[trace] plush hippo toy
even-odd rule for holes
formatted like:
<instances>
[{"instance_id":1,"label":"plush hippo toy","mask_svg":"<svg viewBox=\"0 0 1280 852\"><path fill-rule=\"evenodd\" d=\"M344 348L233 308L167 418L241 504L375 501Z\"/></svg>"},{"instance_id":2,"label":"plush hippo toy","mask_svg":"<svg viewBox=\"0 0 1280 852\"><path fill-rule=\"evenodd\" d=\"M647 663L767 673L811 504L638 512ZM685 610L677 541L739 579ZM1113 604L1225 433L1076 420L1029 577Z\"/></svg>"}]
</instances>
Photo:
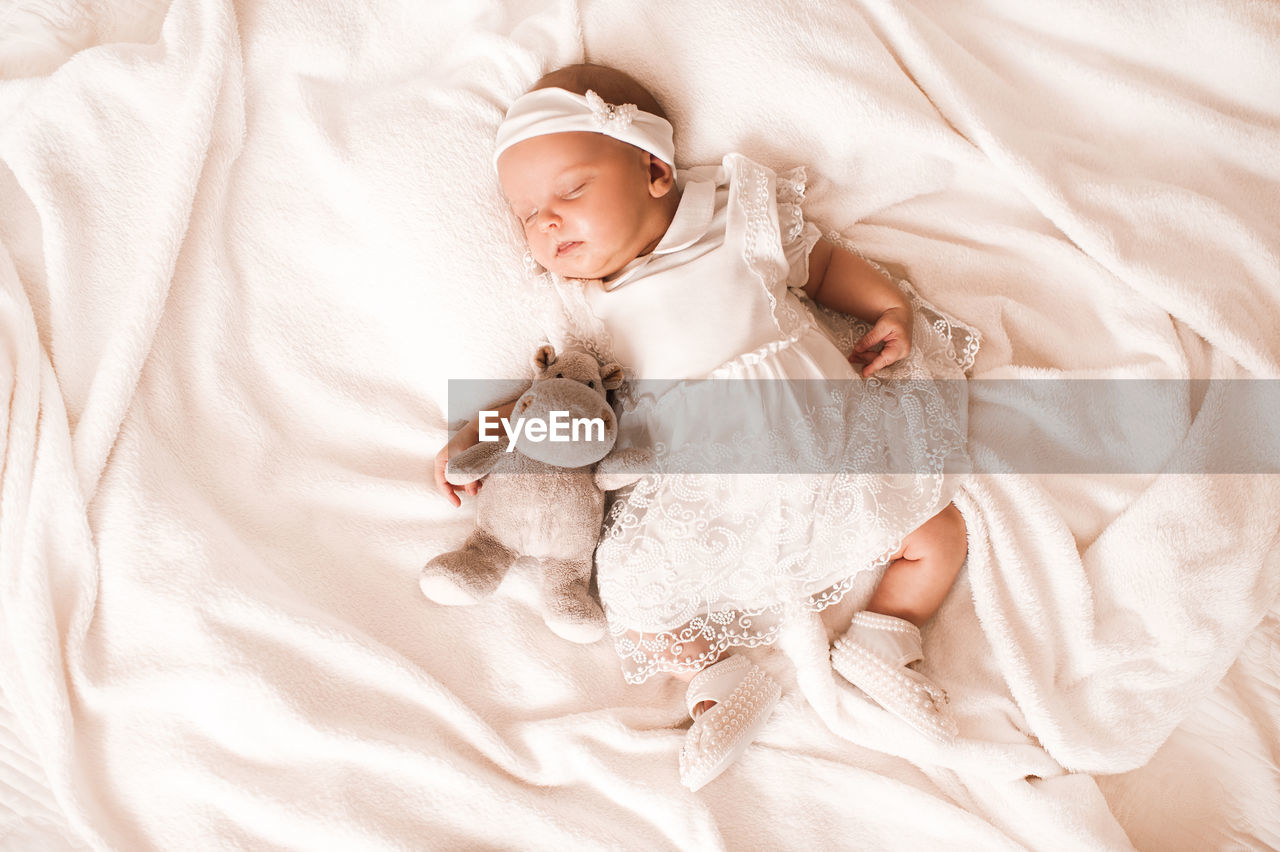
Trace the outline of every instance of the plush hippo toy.
<instances>
[{"instance_id":1,"label":"plush hippo toy","mask_svg":"<svg viewBox=\"0 0 1280 852\"><path fill-rule=\"evenodd\" d=\"M606 392L621 385L622 369L616 364L602 365L589 353L570 349L558 357L550 345L539 348L534 360L537 375L531 386L517 401L510 420L513 446L504 427L496 430L498 440L479 443L450 459L446 476L451 483L462 486L487 476L476 498L476 528L459 549L439 555L426 565L419 580L423 593L434 602L448 605L473 604L493 593L516 560L532 560L539 569L543 618L552 631L570 641L587 643L599 640L606 630L604 614L589 590L594 551L603 521L604 493L637 481L653 460L650 451L637 449L614 450L618 429ZM558 432L573 439L576 421L576 440L554 440L549 437Z\"/></svg>"}]
</instances>

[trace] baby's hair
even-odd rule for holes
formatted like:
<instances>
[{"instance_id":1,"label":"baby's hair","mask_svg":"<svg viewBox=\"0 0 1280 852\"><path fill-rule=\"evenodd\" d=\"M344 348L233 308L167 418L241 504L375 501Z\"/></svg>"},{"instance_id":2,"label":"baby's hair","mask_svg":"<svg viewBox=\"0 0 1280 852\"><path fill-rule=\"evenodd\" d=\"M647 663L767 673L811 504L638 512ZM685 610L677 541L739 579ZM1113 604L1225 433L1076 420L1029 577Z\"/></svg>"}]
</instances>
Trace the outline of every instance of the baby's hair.
<instances>
[{"instance_id":1,"label":"baby's hair","mask_svg":"<svg viewBox=\"0 0 1280 852\"><path fill-rule=\"evenodd\" d=\"M666 119L667 115L655 97L637 81L622 71L606 66L585 63L562 67L543 76L528 91L549 88L560 88L583 96L589 88L593 90L607 102L612 104L633 103L640 109Z\"/></svg>"}]
</instances>

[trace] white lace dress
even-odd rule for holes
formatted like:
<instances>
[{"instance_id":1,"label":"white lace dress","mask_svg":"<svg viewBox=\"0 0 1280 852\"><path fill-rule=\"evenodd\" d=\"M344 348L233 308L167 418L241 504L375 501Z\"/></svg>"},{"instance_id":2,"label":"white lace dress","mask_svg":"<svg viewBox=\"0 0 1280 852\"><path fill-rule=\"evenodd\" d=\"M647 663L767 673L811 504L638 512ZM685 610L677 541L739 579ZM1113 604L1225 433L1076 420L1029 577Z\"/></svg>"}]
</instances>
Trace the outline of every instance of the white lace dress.
<instances>
[{"instance_id":1,"label":"white lace dress","mask_svg":"<svg viewBox=\"0 0 1280 852\"><path fill-rule=\"evenodd\" d=\"M640 682L657 672L699 670L732 645L756 646L774 641L788 614L822 609L840 600L859 572L881 567L900 546L902 538L946 505L967 468L964 373L972 364L979 336L923 302L906 284L915 312L912 354L864 381L842 354L862 330L846 322L825 329L799 295L818 230L801 216L805 174L800 168L780 174L733 153L719 165L682 170L680 209L657 249L603 282L556 282L577 328L602 354L619 360L630 378L622 409L622 442L655 447L660 472L645 477L611 505L596 556L599 590L628 681Z\"/></svg>"}]
</instances>

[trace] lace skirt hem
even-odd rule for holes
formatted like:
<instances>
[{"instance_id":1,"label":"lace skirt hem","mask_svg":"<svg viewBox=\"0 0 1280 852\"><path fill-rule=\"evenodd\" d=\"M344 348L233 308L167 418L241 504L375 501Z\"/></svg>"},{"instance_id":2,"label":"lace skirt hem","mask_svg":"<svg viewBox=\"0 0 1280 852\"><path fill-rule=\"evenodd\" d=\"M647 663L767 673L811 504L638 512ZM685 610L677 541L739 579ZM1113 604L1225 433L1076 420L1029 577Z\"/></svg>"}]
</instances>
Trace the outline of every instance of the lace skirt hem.
<instances>
[{"instance_id":1,"label":"lace skirt hem","mask_svg":"<svg viewBox=\"0 0 1280 852\"><path fill-rule=\"evenodd\" d=\"M717 611L697 616L675 629L647 633L634 630L610 619L611 637L621 660L624 679L630 684L640 684L657 674L690 674L707 667L733 648L756 648L775 644L786 621L802 614L818 612L840 603L863 575L884 568L883 564L853 574L807 598L760 607Z\"/></svg>"}]
</instances>

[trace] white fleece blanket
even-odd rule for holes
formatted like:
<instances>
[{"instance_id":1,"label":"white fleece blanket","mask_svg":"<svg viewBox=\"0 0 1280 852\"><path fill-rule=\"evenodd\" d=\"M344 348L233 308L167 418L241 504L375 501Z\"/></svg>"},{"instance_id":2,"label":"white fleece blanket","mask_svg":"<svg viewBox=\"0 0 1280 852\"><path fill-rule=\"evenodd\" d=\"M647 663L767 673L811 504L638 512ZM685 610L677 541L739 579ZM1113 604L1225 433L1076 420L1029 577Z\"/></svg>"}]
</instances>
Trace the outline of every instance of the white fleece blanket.
<instances>
[{"instance_id":1,"label":"white fleece blanket","mask_svg":"<svg viewBox=\"0 0 1280 852\"><path fill-rule=\"evenodd\" d=\"M1051 14L1019 4L775 4L534 0L426 4L346 0L317 5L176 0L170 5L26 4L81 27L55 50L0 53L0 397L9 401L0 431L0 842L14 848L863 848L1126 848L1129 842L1092 775L1141 767L1222 677L1280 590L1280 477L1004 474L977 479L961 500L972 533L969 567L928 632L929 667L950 690L964 736L952 749L925 745L830 676L821 625L785 637L788 654L761 654L787 693L759 743L717 783L692 796L676 780L682 690L674 682L624 686L611 648L565 644L542 627L528 578L517 575L486 605L443 610L417 594L418 567L471 526L428 487L451 378L522 379L529 355L551 330L545 294L530 289L489 163L488 142L507 103L544 70L587 56L641 76L672 112L681 162L706 162L731 149L778 167L810 167L809 217L909 277L926 296L985 334L975 378L1280 378L1280 157L1280 16L1266 3L1120 9L1089 3ZM974 385L973 454L999 470L1020 418L1052 422L1054 410L987 395ZM1196 457L1232 428L1232 413L1212 394L1169 413L1181 437L1170 458ZM1078 418L1043 439L1083 453L1108 451L1108 435Z\"/></svg>"}]
</instances>

